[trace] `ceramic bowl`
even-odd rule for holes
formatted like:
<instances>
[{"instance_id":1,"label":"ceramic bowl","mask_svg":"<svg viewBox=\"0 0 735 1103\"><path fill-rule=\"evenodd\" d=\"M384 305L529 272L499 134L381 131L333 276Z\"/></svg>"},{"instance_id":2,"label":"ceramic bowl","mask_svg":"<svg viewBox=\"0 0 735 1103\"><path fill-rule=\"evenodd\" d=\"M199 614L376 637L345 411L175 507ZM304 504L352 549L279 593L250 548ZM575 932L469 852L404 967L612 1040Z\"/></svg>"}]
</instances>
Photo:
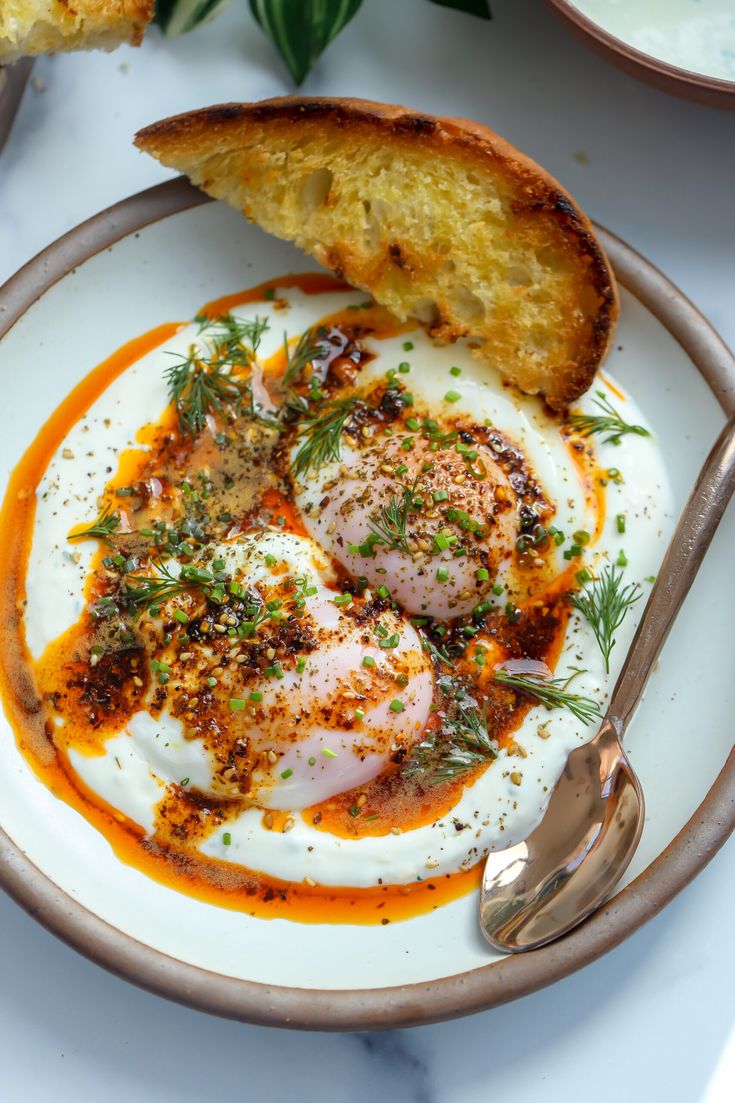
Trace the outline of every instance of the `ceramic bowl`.
<instances>
[{"instance_id":1,"label":"ceramic bowl","mask_svg":"<svg viewBox=\"0 0 735 1103\"><path fill-rule=\"evenodd\" d=\"M470 895L418 918L385 926L311 924L259 919L179 894L120 861L95 828L43 786L16 745L10 725L0 714L0 884L38 920L89 958L151 991L211 1012L268 1025L339 1030L405 1026L448 1018L496 1005L552 983L609 950L653 915L701 869L735 825L735 753L731 754L735 685L732 675L732 625L735 615L731 549L735 540L735 510L727 515L674 629L625 742L646 791L648 814L639 850L617 894L583 925L562 940L532 953L506 958L491 952L479 933L477 895ZM78 227L33 260L0 290L0 364L6 420L0 439L0 487L39 429L75 384L125 341L165 320L189 318L203 302L278 275L315 267L292 247L261 232L228 207L208 200L184 181L173 181L132 197ZM612 371L649 412L667 460L677 508L681 508L705 455L735 403L735 360L702 316L656 269L613 235L599 230L622 287L622 317L609 364Z\"/></svg>"},{"instance_id":2,"label":"ceramic bowl","mask_svg":"<svg viewBox=\"0 0 735 1103\"><path fill-rule=\"evenodd\" d=\"M694 101L728 109L735 109L735 7L731 0L586 0L546 0L565 24L579 37L609 61L642 80L663 90Z\"/></svg>"}]
</instances>

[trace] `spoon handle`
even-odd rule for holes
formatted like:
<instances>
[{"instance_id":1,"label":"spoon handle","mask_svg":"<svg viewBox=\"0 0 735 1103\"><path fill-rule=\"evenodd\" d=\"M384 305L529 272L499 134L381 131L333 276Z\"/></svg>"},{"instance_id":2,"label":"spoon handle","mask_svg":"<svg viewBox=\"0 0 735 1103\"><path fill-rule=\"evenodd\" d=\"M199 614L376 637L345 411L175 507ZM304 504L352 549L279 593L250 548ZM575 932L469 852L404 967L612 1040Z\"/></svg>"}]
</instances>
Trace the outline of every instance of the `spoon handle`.
<instances>
[{"instance_id":1,"label":"spoon handle","mask_svg":"<svg viewBox=\"0 0 735 1103\"><path fill-rule=\"evenodd\" d=\"M626 659L612 694L607 714L621 739L630 718L642 695L651 672L678 612L695 578L721 518L735 488L735 415L724 428L705 463L678 522Z\"/></svg>"}]
</instances>

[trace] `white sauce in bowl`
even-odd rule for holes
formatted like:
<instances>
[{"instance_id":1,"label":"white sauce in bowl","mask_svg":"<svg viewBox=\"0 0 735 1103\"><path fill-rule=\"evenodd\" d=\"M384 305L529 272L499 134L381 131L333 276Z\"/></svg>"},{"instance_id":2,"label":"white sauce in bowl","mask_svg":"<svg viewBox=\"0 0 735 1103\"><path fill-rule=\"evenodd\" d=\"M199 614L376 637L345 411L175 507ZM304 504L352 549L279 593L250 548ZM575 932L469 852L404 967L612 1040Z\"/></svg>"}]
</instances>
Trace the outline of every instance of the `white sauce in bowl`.
<instances>
[{"instance_id":1,"label":"white sauce in bowl","mask_svg":"<svg viewBox=\"0 0 735 1103\"><path fill-rule=\"evenodd\" d=\"M301 881L306 876L323 885L373 886L382 883L406 883L469 867L492 848L523 839L539 819L569 752L596 733L596 725L585 726L567 711L535 707L513 737L524 754L504 752L464 793L450 813L436 822L403 833L353 839L335 837L308 824L294 808L295 827L286 834L264 829L262 809L252 807L209 835L200 846L204 854L257 869L283 880ZM76 621L83 607L83 584L96 544L90 541L76 545L74 559L66 536L75 523L97 512L96 502L121 451L133 446L137 428L162 412L167 402L164 372L170 351L184 352L197 331L189 326L161 348L145 356L114 381L62 442L40 485L28 580L27 637L32 654L38 658L48 643ZM406 358L412 365L405 377L418 404L440 408L448 391L459 393L451 412L490 421L522 447L549 499L557 503L556 526L571 533L592 525L578 473L558 435L558 423L546 417L540 403L503 386L494 371L478 363L463 345L437 349L421 330L410 334L414 348L407 357L400 338L368 342L376 357L364 370L362 379L377 378ZM619 629L608 676L590 626L574 613L555 674L564 678L583 668L574 681L574 691L605 704L663 552L670 527L670 489L656 438L628 435L617 446L596 441L601 465L621 471L621 482L610 481L606 489L607 515L601 538L584 557L587 567L616 562L623 551L626 581L641 583L644 596ZM166 785L175 782L205 788L211 771L203 744L183 736L181 722L165 712L156 721L143 709L110 739L100 757L70 751L70 763L88 787L149 832ZM276 312L271 303L257 303L233 312L244 317L268 316L273 323L260 349L264 358L277 350L284 326L295 335L331 312L365 298L357 292L311 296L289 290L289 310ZM647 426L645 414L603 380L598 384L628 422ZM581 411L596 413L593 392L578 405ZM318 497L320 480L315 480L304 492ZM618 532L617 515L626 517L625 534Z\"/></svg>"},{"instance_id":2,"label":"white sauce in bowl","mask_svg":"<svg viewBox=\"0 0 735 1103\"><path fill-rule=\"evenodd\" d=\"M614 0L574 0L579 11L612 35L643 53L677 67L711 77L735 82L735 5L730 0Z\"/></svg>"}]
</instances>

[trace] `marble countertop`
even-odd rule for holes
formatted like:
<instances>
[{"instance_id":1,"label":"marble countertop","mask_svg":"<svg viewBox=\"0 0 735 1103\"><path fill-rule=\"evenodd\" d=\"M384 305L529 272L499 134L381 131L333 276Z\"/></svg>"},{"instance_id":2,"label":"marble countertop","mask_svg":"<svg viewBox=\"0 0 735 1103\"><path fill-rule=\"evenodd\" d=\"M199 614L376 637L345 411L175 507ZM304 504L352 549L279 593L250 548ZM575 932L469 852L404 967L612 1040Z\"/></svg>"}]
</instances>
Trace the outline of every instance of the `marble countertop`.
<instances>
[{"instance_id":1,"label":"marble countertop","mask_svg":"<svg viewBox=\"0 0 735 1103\"><path fill-rule=\"evenodd\" d=\"M177 1007L108 975L56 941L5 897L0 898L0 1060L7 1103L104 1097L107 1103L184 1103L221 1098L279 1101L294 1096L308 1103L371 1103L379 1097L414 1103L482 1103L489 1099L576 1101L593 1092L605 1099L623 1074L629 1103L726 1103L735 1079L735 940L730 936L735 899L735 842L729 842L700 877L647 926L606 957L556 986L494 1011L451 1023L383 1034L312 1035L243 1026ZM735 115L671 99L608 67L560 27L539 0L492 0L496 19L487 25L420 0L370 0L309 77L304 92L372 97L486 122L550 169L594 218L633 244L678 283L731 344L735 344ZM286 74L240 0L220 20L193 36L166 42L154 31L141 50L54 58L38 62L7 146L0 157L0 283L50 241L105 206L166 177L162 169L130 147L133 131L158 117L209 103L260 98L289 91Z\"/></svg>"}]
</instances>

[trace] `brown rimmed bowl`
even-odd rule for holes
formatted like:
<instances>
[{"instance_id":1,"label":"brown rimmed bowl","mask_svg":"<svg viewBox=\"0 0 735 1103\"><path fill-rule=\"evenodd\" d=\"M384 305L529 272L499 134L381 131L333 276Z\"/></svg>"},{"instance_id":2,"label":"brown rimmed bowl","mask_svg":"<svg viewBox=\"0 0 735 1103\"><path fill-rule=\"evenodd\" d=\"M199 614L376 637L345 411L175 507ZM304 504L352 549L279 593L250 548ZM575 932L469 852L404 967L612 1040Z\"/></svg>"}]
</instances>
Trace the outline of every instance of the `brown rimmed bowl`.
<instances>
[{"instance_id":1,"label":"brown rimmed bowl","mask_svg":"<svg viewBox=\"0 0 735 1103\"><path fill-rule=\"evenodd\" d=\"M570 0L546 0L547 4L576 37L583 41L601 56L627 73L658 89L695 102L724 109L735 110L735 82L677 66L638 49L616 36L586 15Z\"/></svg>"},{"instance_id":2,"label":"brown rimmed bowl","mask_svg":"<svg viewBox=\"0 0 735 1103\"><path fill-rule=\"evenodd\" d=\"M261 920L205 905L166 889L119 862L96 831L37 782L17 749L8 725L0 720L0 883L27 911L63 940L105 968L153 992L204 1011L254 1023L322 1030L363 1030L423 1024L471 1013L523 996L566 976L614 947L654 915L701 870L735 827L735 753L731 753L730 720L735 704L728 634L735 610L728 547L735 531L731 510L669 643L626 744L648 793L649 817L640 848L623 889L576 931L554 944L521 957L503 958L489 954L476 929L476 899L468 897L417 920L377 928L313 926ZM82 224L26 265L0 291L0 371L15 416L12 431L0 445L0 471L6 476L40 426L73 384L125 340L167 319L189 317L204 300L309 265L291 247L268 238L228 208L211 202L181 179L133 196ZM681 505L704 455L735 403L735 359L704 318L662 274L614 235L598 230L623 288L622 320L610 367L653 417L670 469L677 505ZM690 640L709 638L700 659ZM690 755L694 733L708 733ZM719 693L700 692L710 683Z\"/></svg>"}]
</instances>

